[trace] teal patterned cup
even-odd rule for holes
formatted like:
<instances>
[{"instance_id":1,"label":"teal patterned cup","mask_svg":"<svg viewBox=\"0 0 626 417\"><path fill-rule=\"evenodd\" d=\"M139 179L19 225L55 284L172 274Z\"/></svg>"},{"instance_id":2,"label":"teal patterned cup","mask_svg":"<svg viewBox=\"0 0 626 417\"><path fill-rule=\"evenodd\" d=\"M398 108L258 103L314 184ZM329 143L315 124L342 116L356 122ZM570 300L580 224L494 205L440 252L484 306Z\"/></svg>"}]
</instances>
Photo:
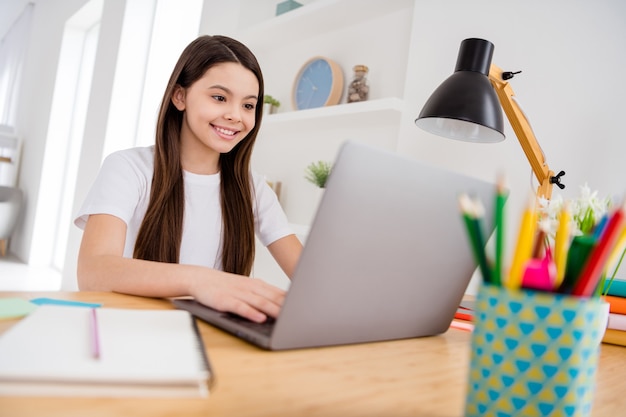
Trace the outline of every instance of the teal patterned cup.
<instances>
[{"instance_id":1,"label":"teal patterned cup","mask_svg":"<svg viewBox=\"0 0 626 417\"><path fill-rule=\"evenodd\" d=\"M503 417L586 416L590 415L592 405L599 348L608 316L608 310L605 302L598 298L583 298L551 293L520 289L516 290L484 284L479 290L475 308L475 326L472 336L472 348L465 409L465 417L492 416Z\"/></svg>"}]
</instances>

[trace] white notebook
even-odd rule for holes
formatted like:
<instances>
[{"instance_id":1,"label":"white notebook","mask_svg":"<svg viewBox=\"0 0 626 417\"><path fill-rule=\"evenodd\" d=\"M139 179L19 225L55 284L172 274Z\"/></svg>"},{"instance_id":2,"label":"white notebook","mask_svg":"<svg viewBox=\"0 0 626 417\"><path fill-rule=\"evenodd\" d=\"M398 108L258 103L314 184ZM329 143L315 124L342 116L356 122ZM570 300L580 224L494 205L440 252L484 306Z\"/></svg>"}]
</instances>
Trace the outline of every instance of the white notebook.
<instances>
[{"instance_id":1,"label":"white notebook","mask_svg":"<svg viewBox=\"0 0 626 417\"><path fill-rule=\"evenodd\" d=\"M105 308L95 308L96 322L91 308L42 305L0 336L0 395L73 396L124 397L165 396L207 397L212 378L210 365L194 320L188 312L179 310L140 310Z\"/></svg>"}]
</instances>

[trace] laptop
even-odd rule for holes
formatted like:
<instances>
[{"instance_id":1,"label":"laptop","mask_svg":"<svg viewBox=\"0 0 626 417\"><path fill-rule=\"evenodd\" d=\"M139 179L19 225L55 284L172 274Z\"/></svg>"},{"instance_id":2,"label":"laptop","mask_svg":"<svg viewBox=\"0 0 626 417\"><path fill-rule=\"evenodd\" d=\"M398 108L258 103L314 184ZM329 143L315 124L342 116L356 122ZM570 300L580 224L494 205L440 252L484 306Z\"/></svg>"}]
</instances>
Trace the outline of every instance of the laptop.
<instances>
[{"instance_id":1,"label":"laptop","mask_svg":"<svg viewBox=\"0 0 626 417\"><path fill-rule=\"evenodd\" d=\"M330 346L430 336L447 331L476 267L458 204L458 196L464 192L482 199L486 209L485 220L491 219L495 184L486 182L423 163L397 153L353 141L343 143L338 153L283 305L278 317L260 325L233 314L216 311L191 299L176 299L172 301L177 308L186 310L196 317L264 349L277 350ZM487 237L493 230L493 222L487 221Z\"/></svg>"}]
</instances>

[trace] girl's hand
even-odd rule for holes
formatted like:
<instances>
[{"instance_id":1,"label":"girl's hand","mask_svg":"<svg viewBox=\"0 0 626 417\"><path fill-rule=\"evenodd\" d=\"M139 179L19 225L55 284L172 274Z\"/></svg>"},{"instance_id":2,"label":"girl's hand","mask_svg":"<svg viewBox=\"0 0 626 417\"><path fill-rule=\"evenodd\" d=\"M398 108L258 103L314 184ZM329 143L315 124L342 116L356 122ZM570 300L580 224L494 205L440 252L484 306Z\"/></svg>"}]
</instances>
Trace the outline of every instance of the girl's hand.
<instances>
[{"instance_id":1,"label":"girl's hand","mask_svg":"<svg viewBox=\"0 0 626 417\"><path fill-rule=\"evenodd\" d=\"M268 316L277 317L284 300L285 291L260 280L221 271L201 266L158 262L123 257L123 253L126 234L126 224L120 219L112 215L101 214L89 216L84 232L79 254L77 270L79 289L91 291L111 291L148 297L171 297L192 296L201 303L221 311L231 312L256 322L264 322Z\"/></svg>"},{"instance_id":2,"label":"girl's hand","mask_svg":"<svg viewBox=\"0 0 626 417\"><path fill-rule=\"evenodd\" d=\"M201 280L192 290L191 294L198 302L218 310L234 313L255 322L264 322L268 316L277 317L284 300L286 292L259 279L242 276L234 274L224 273L220 274L212 274L210 278Z\"/></svg>"}]
</instances>

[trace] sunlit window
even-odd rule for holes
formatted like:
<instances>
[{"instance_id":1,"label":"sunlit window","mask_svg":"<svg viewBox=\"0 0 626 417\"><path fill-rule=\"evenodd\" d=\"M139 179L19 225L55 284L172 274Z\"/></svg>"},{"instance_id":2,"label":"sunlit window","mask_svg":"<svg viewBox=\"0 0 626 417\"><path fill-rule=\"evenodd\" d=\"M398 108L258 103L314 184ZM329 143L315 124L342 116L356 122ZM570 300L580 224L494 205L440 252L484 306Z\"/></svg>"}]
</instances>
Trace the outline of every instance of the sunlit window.
<instances>
[{"instance_id":1,"label":"sunlit window","mask_svg":"<svg viewBox=\"0 0 626 417\"><path fill-rule=\"evenodd\" d=\"M31 25L34 4L29 3L16 21L2 39L0 43L0 125L14 126L16 118L17 99L19 95L23 64L26 52Z\"/></svg>"},{"instance_id":2,"label":"sunlit window","mask_svg":"<svg viewBox=\"0 0 626 417\"><path fill-rule=\"evenodd\" d=\"M99 45L106 43L106 39L99 40L103 0L90 0L66 23L55 85L39 199L35 223L35 234L29 263L52 266L59 271L63 271L73 213L74 195L82 146L92 146L84 134L93 75ZM203 2L199 0L126 0L125 8L106 127L105 139L102 145L102 159L114 151L138 145L154 144L154 127L161 98L169 76L182 50L198 33Z\"/></svg>"}]
</instances>

